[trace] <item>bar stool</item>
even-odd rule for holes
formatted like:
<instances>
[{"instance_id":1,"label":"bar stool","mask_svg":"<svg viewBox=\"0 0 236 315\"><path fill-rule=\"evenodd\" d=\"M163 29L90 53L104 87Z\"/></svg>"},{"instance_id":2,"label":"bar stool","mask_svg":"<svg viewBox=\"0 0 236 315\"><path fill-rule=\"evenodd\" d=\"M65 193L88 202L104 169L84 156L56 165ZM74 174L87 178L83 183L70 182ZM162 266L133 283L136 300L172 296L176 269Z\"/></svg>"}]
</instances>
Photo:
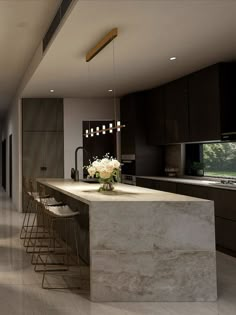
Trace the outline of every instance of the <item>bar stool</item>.
<instances>
[{"instance_id":1,"label":"bar stool","mask_svg":"<svg viewBox=\"0 0 236 315\"><path fill-rule=\"evenodd\" d=\"M57 205L63 205L63 202L59 201L47 194L46 194L44 186L40 185L39 186L39 191L35 193L30 194L31 205L35 210L35 211L29 213L33 214L33 220L31 225L27 225L27 234L24 239L24 244L23 244L26 248L26 252L32 254L38 251L35 249L38 247L37 242L39 240L47 240L48 238L48 232L45 228L44 218L44 213L39 206L40 204L44 204L52 206L52 205L56 206ZM33 260L30 261L33 263ZM41 247L42 245L38 246Z\"/></svg>"},{"instance_id":2,"label":"bar stool","mask_svg":"<svg viewBox=\"0 0 236 315\"><path fill-rule=\"evenodd\" d=\"M32 216L34 216L33 206L34 204L34 198L39 194L33 191L33 183L31 179L27 180L24 176L23 179L23 183L22 187L24 202L25 200L24 205L26 204L26 208L24 209L25 211L21 230L20 235L20 239L24 239L27 238L29 231L32 227Z\"/></svg>"},{"instance_id":3,"label":"bar stool","mask_svg":"<svg viewBox=\"0 0 236 315\"><path fill-rule=\"evenodd\" d=\"M42 288L49 289L65 289L64 287L54 287L45 285L46 277L49 273L52 274L65 275L67 274L62 272L68 272L71 266L79 266L79 254L78 243L79 237L78 228L78 224L75 219L80 213L78 210L74 211L67 205L59 206L53 206L43 205L43 209L48 217L49 218L48 223L49 234L51 237L51 242L48 243L48 251L43 253L39 251L37 258L35 267L35 271L40 271L36 269L39 259L43 265L43 269ZM73 261L72 249L69 245L69 230L70 232L73 227L73 235L75 243L76 249L76 260ZM64 236L62 231L56 230L56 225L59 221L63 226ZM63 261L59 262L58 259L61 255ZM61 246L56 246L56 242L61 243ZM81 279L80 269L79 267L79 276ZM65 288L69 289L75 288L66 286L68 287ZM45 256L44 260L42 256ZM56 259L55 263L53 260ZM74 276L76 274L71 274Z\"/></svg>"}]
</instances>

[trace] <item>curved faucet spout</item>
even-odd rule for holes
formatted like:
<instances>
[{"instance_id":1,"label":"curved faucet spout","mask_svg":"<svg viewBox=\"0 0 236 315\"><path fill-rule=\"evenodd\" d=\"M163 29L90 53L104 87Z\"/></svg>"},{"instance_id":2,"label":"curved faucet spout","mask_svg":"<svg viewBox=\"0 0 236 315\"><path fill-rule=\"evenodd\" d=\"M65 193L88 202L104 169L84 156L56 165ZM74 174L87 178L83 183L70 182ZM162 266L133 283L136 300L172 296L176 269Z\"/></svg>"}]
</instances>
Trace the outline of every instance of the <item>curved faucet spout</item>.
<instances>
[{"instance_id":1,"label":"curved faucet spout","mask_svg":"<svg viewBox=\"0 0 236 315\"><path fill-rule=\"evenodd\" d=\"M81 146L80 146L76 148L75 153L75 174L74 179L75 181L79 181L79 177L78 164L78 152L80 149L86 152L87 155L89 153Z\"/></svg>"}]
</instances>

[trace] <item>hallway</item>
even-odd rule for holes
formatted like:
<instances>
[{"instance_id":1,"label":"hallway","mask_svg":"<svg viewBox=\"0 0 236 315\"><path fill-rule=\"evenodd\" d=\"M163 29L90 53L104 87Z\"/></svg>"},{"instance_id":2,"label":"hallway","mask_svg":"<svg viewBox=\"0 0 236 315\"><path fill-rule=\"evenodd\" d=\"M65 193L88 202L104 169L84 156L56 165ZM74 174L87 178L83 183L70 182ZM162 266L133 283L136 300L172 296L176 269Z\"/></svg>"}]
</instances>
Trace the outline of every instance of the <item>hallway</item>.
<instances>
[{"instance_id":1,"label":"hallway","mask_svg":"<svg viewBox=\"0 0 236 315\"><path fill-rule=\"evenodd\" d=\"M70 315L74 314L79 315L181 315L234 315L236 311L236 259L219 253L217 257L218 269L219 299L218 303L92 303L85 297L75 291L63 290L45 290L41 288L41 275L34 272L30 262L30 257L26 254L19 236L23 215L15 211L5 193L1 191L0 196L0 315L37 315L41 314L52 315Z\"/></svg>"}]
</instances>

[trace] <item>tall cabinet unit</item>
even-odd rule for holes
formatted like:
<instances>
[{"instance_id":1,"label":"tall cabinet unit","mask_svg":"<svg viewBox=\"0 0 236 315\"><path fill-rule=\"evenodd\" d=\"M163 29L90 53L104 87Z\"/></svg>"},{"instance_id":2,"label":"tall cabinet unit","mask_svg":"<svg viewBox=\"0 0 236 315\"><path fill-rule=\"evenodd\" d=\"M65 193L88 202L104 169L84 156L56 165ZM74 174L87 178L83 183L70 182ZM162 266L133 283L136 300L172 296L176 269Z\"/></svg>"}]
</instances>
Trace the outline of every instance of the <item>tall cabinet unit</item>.
<instances>
[{"instance_id":1,"label":"tall cabinet unit","mask_svg":"<svg viewBox=\"0 0 236 315\"><path fill-rule=\"evenodd\" d=\"M27 178L47 177L56 178L64 177L64 142L63 119L63 99L33 99L29 98L27 99L22 99L22 175Z\"/></svg>"},{"instance_id":2,"label":"tall cabinet unit","mask_svg":"<svg viewBox=\"0 0 236 315\"><path fill-rule=\"evenodd\" d=\"M165 96L165 121L166 139L166 143L176 143L187 142L189 139L189 132L188 109L188 82L186 77L181 79L174 81L164 86Z\"/></svg>"},{"instance_id":3,"label":"tall cabinet unit","mask_svg":"<svg viewBox=\"0 0 236 315\"><path fill-rule=\"evenodd\" d=\"M130 94L121 99L120 108L120 113L122 124L126 124L126 127L122 129L121 136L121 150L122 158L125 159L131 155L134 159L134 166L133 175L156 175L161 173L163 168L163 151L161 147L156 146L148 144L147 137L147 131L149 126L149 122L147 119L147 113L148 109L147 105L147 96L146 92L140 92L136 93Z\"/></svg>"}]
</instances>

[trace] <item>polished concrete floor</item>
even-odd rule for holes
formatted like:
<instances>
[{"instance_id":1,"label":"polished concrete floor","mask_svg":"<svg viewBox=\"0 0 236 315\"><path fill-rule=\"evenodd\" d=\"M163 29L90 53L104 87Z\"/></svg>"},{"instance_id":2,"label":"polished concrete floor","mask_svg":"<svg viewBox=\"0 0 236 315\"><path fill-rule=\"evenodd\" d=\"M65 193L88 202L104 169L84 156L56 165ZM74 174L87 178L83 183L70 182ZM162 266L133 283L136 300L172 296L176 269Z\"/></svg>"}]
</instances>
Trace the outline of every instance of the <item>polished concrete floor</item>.
<instances>
[{"instance_id":1,"label":"polished concrete floor","mask_svg":"<svg viewBox=\"0 0 236 315\"><path fill-rule=\"evenodd\" d=\"M0 192L0 315L37 315L41 314L48 315L69 315L73 314L80 315L183 315L236 315L236 259L218 252L217 258L218 278L218 292L219 298L218 302L206 303L92 303L86 296L78 291L60 290L46 290L41 288L41 279L42 275L34 272L30 262L30 257L26 254L19 237L20 228L23 216L15 211L5 193Z\"/></svg>"}]
</instances>

